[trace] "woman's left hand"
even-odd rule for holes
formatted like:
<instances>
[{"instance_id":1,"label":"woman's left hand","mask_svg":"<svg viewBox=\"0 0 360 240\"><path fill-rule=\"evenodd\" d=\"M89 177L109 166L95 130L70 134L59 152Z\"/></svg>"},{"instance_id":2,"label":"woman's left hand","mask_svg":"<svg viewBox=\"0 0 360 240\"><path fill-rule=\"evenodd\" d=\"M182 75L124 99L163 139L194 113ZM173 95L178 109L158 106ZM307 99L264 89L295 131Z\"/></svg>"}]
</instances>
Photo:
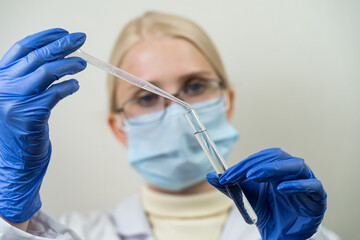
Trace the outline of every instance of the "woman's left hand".
<instances>
[{"instance_id":1,"label":"woman's left hand","mask_svg":"<svg viewBox=\"0 0 360 240\"><path fill-rule=\"evenodd\" d=\"M327 195L321 183L314 175L310 168L305 164L303 159L292 156L278 148L273 148L264 150L253 155L244 160L225 171L219 179L215 172L207 174L207 179L209 183L228 196L225 185L230 185L235 183L239 183L250 203L253 207L258 217L257 226L263 239L306 239L311 237L315 233L323 218L327 207Z\"/></svg>"}]
</instances>

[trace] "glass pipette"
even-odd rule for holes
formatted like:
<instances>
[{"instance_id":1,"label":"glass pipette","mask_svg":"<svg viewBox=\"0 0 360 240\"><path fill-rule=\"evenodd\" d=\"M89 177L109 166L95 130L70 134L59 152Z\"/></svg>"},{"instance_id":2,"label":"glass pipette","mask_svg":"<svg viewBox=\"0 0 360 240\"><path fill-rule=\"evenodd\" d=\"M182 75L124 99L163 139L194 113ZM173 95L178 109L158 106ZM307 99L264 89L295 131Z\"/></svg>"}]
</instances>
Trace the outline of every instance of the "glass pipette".
<instances>
[{"instance_id":1,"label":"glass pipette","mask_svg":"<svg viewBox=\"0 0 360 240\"><path fill-rule=\"evenodd\" d=\"M125 71L103 61L87 53L80 49L77 50L69 56L77 56L83 58L87 62L100 69L115 76L128 82L141 88L171 100L189 109L191 108L189 104L177 98L163 90L152 84L140 78Z\"/></svg>"},{"instance_id":2,"label":"glass pipette","mask_svg":"<svg viewBox=\"0 0 360 240\"><path fill-rule=\"evenodd\" d=\"M101 60L79 49L70 55L72 56L77 56L82 58L87 62L100 69L130 83L153 93L171 100L185 107L188 111L185 116L194 133L194 134L215 170L219 176L228 168L223 158L207 131L205 127L194 110L189 104L177 98L163 90L148 82ZM227 185L226 188L228 192L244 219L249 224L254 224L257 220L257 216L244 194L239 184L235 184L233 185Z\"/></svg>"},{"instance_id":3,"label":"glass pipette","mask_svg":"<svg viewBox=\"0 0 360 240\"><path fill-rule=\"evenodd\" d=\"M198 116L194 109L190 109L184 115L192 130L199 143L207 156L213 167L219 176L220 177L228 167L221 154L217 148L215 144L209 135L206 128L201 121ZM257 221L257 215L248 201L241 188L239 184L234 184L230 185L226 185L227 192L228 192L244 219L248 224L255 224Z\"/></svg>"}]
</instances>

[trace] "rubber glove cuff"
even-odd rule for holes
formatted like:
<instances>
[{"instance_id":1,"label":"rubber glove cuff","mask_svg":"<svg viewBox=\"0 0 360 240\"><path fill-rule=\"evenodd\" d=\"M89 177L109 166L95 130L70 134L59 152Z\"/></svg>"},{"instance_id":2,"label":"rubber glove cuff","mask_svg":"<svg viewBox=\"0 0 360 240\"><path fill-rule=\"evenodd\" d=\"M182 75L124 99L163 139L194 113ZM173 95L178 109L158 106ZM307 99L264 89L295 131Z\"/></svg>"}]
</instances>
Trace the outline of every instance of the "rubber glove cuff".
<instances>
[{"instance_id":1,"label":"rubber glove cuff","mask_svg":"<svg viewBox=\"0 0 360 240\"><path fill-rule=\"evenodd\" d=\"M31 163L32 167L30 171L26 167L24 168L18 165L12 164L12 162L17 162L21 159L17 158L16 161L3 158L0 154L1 161L0 162L0 215L11 222L18 223L24 222L28 220L41 208L42 204L39 193L43 178L46 172L50 160L51 152L51 144L49 144L49 150L47 156L42 160L41 164L35 165ZM28 176L32 174L32 178ZM0 146L1 149L4 146ZM3 148L0 153L3 152ZM24 163L26 166L26 161ZM11 178L7 176L12 176Z\"/></svg>"}]
</instances>

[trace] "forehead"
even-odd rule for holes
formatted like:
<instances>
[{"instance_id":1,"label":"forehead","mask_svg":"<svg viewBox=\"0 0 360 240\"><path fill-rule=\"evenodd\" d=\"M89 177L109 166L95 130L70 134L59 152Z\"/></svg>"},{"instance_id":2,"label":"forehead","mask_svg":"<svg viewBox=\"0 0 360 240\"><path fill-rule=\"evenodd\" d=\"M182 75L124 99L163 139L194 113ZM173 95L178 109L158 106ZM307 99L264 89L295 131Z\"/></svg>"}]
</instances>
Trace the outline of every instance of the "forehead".
<instances>
[{"instance_id":1,"label":"forehead","mask_svg":"<svg viewBox=\"0 0 360 240\"><path fill-rule=\"evenodd\" d=\"M129 50L125 56L120 66L123 69L145 80L152 82L166 90L170 91L178 86L179 82L178 80L186 75L198 72L207 72L215 78L216 74L210 64L204 56L193 44L186 40L178 38L162 37L161 38L155 37L144 40L138 43ZM122 93L121 96L129 90L127 89L135 87L122 81L117 91Z\"/></svg>"},{"instance_id":2,"label":"forehead","mask_svg":"<svg viewBox=\"0 0 360 240\"><path fill-rule=\"evenodd\" d=\"M128 53L125 56L120 67L124 69L138 74L138 76L143 78L146 80L158 79L165 76L176 76L176 74L181 74L187 71L197 70L199 68L208 68L212 69L211 66L204 56L193 44L186 40L178 38L162 37L155 37L140 42L130 49Z\"/></svg>"}]
</instances>

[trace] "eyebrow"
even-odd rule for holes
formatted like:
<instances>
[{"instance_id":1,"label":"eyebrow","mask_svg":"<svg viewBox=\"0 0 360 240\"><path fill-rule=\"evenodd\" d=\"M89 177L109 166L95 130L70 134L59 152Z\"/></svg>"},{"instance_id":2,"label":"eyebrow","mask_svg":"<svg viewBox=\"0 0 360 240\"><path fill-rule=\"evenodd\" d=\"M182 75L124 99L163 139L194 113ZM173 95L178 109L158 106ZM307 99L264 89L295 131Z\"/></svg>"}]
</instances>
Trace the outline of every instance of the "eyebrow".
<instances>
[{"instance_id":1,"label":"eyebrow","mask_svg":"<svg viewBox=\"0 0 360 240\"><path fill-rule=\"evenodd\" d=\"M205 77L210 76L213 74L209 71L204 70L202 71L192 72L184 75L179 78L179 81L182 81L187 80L193 77L201 77L199 76Z\"/></svg>"}]
</instances>

